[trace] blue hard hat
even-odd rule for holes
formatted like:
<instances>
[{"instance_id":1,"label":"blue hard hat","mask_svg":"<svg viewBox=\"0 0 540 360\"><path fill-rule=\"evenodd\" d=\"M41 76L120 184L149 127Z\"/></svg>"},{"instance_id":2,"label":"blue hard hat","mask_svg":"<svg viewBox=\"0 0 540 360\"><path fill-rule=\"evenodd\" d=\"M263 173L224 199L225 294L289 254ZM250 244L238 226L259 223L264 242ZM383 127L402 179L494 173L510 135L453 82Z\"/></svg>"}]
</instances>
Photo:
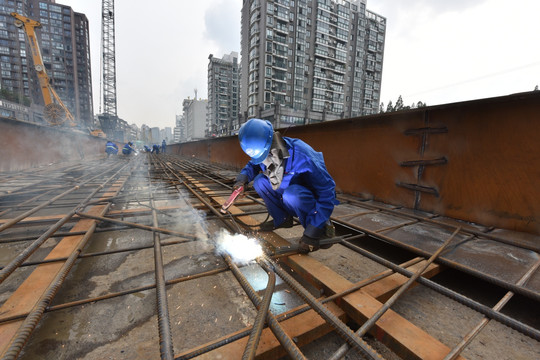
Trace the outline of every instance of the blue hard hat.
<instances>
[{"instance_id":1,"label":"blue hard hat","mask_svg":"<svg viewBox=\"0 0 540 360\"><path fill-rule=\"evenodd\" d=\"M254 119L250 119L241 126L238 135L241 147L246 154L251 157L251 162L254 164L259 164L263 162L267 156L270 150L272 144L273 134L274 133L272 124L268 120Z\"/></svg>"}]
</instances>

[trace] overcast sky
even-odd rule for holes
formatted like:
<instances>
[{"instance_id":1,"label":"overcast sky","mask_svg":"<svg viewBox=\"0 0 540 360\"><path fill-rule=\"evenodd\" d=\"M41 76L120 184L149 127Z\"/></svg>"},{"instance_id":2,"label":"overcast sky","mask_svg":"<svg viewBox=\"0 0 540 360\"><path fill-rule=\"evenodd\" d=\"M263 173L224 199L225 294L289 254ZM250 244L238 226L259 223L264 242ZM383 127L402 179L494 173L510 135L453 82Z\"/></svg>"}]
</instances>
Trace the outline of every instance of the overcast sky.
<instances>
[{"instance_id":1,"label":"overcast sky","mask_svg":"<svg viewBox=\"0 0 540 360\"><path fill-rule=\"evenodd\" d=\"M511 94L533 90L536 85L540 85L540 29L539 25L540 1L533 0L367 0L367 8L387 18L387 26L381 100L386 106L390 100L394 103L401 94L406 105L421 101L431 105ZM240 53L240 15L242 0L200 0L196 1L176 0L115 0L115 9L118 115L129 123L162 127L174 127L175 115L181 113L182 99L194 97L194 89L198 89L198 97L205 99L207 95L207 67L209 53L220 58L234 50ZM90 23L94 108L95 114L100 111L100 80L101 0L56 0L86 15Z\"/></svg>"}]
</instances>

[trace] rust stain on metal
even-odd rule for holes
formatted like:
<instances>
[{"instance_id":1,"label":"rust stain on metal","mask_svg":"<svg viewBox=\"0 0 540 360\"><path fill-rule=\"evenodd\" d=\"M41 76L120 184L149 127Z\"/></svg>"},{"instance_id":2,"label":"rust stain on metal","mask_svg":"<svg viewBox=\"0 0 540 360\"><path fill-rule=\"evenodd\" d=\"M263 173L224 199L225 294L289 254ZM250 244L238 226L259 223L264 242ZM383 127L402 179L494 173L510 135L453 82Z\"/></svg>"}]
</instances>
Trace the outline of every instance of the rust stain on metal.
<instances>
[{"instance_id":1,"label":"rust stain on metal","mask_svg":"<svg viewBox=\"0 0 540 360\"><path fill-rule=\"evenodd\" d=\"M494 98L429 107L402 112L381 114L289 128L281 131L287 136L301 138L317 150L323 152L328 169L336 181L338 189L343 192L388 203L431 212L467 221L540 235L540 192L540 143L536 137L540 132L540 124L537 120L540 109L540 91ZM239 168L243 167L249 159L241 150L236 136L219 139L172 145L174 153L203 159ZM400 164L416 160L443 159L447 160L447 164L404 166ZM437 191L418 195L413 191L396 184L411 184Z\"/></svg>"}]
</instances>

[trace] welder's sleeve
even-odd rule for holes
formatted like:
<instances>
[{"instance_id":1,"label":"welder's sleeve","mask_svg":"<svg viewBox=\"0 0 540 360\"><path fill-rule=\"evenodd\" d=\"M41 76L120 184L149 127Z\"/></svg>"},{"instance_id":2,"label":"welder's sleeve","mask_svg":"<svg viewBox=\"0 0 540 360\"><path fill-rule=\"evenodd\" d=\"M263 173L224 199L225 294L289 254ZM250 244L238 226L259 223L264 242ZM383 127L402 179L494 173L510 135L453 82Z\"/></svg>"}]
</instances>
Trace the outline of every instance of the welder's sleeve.
<instances>
[{"instance_id":1,"label":"welder's sleeve","mask_svg":"<svg viewBox=\"0 0 540 360\"><path fill-rule=\"evenodd\" d=\"M315 207L309 211L306 220L306 232L308 235L313 232L318 232L313 227L320 229L324 228L325 224L329 219L333 211L335 204L337 204L335 192L335 182L327 170L324 161L322 153L311 150L306 154L302 154L303 158L301 162L300 168L303 173L302 177L306 180L306 185L310 187L315 197Z\"/></svg>"},{"instance_id":2,"label":"welder's sleeve","mask_svg":"<svg viewBox=\"0 0 540 360\"><path fill-rule=\"evenodd\" d=\"M247 163L247 164L240 172L236 179L236 182L248 183L252 181L255 177L261 171L261 167L258 165L254 165L251 161Z\"/></svg>"}]
</instances>

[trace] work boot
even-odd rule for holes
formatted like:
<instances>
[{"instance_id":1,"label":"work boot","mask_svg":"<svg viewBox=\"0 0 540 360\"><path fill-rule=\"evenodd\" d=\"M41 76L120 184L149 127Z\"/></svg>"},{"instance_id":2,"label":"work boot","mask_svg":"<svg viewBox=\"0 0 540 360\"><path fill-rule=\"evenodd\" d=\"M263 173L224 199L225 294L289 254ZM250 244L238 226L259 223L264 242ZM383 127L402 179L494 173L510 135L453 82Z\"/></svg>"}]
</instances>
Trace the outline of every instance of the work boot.
<instances>
[{"instance_id":1,"label":"work boot","mask_svg":"<svg viewBox=\"0 0 540 360\"><path fill-rule=\"evenodd\" d=\"M298 246L298 253L302 254L306 254L310 252L313 252L319 250L320 246L310 245L300 240Z\"/></svg>"},{"instance_id":2,"label":"work boot","mask_svg":"<svg viewBox=\"0 0 540 360\"><path fill-rule=\"evenodd\" d=\"M327 221L327 222L325 226L325 232L326 238L333 238L336 236L335 233L335 228L331 221ZM326 244L319 247L322 249L326 249L330 248L333 244Z\"/></svg>"},{"instance_id":3,"label":"work boot","mask_svg":"<svg viewBox=\"0 0 540 360\"><path fill-rule=\"evenodd\" d=\"M310 252L316 251L320 249L328 249L334 244L328 244L320 245L320 240L335 237L335 228L329 219L325 225L324 231L319 229L315 231L311 230L309 235L313 235L317 237L308 236L305 232L299 242L299 252L304 254Z\"/></svg>"},{"instance_id":4,"label":"work boot","mask_svg":"<svg viewBox=\"0 0 540 360\"><path fill-rule=\"evenodd\" d=\"M298 245L298 252L303 254L307 254L307 253L316 251L320 249L319 243L318 239L315 239L308 236L304 234L300 239Z\"/></svg>"},{"instance_id":5,"label":"work boot","mask_svg":"<svg viewBox=\"0 0 540 360\"><path fill-rule=\"evenodd\" d=\"M276 227L273 220L270 220L263 223L259 226L260 231L272 231L279 228L289 228L293 227L293 217L291 216L287 218L279 225L277 226Z\"/></svg>"}]
</instances>

